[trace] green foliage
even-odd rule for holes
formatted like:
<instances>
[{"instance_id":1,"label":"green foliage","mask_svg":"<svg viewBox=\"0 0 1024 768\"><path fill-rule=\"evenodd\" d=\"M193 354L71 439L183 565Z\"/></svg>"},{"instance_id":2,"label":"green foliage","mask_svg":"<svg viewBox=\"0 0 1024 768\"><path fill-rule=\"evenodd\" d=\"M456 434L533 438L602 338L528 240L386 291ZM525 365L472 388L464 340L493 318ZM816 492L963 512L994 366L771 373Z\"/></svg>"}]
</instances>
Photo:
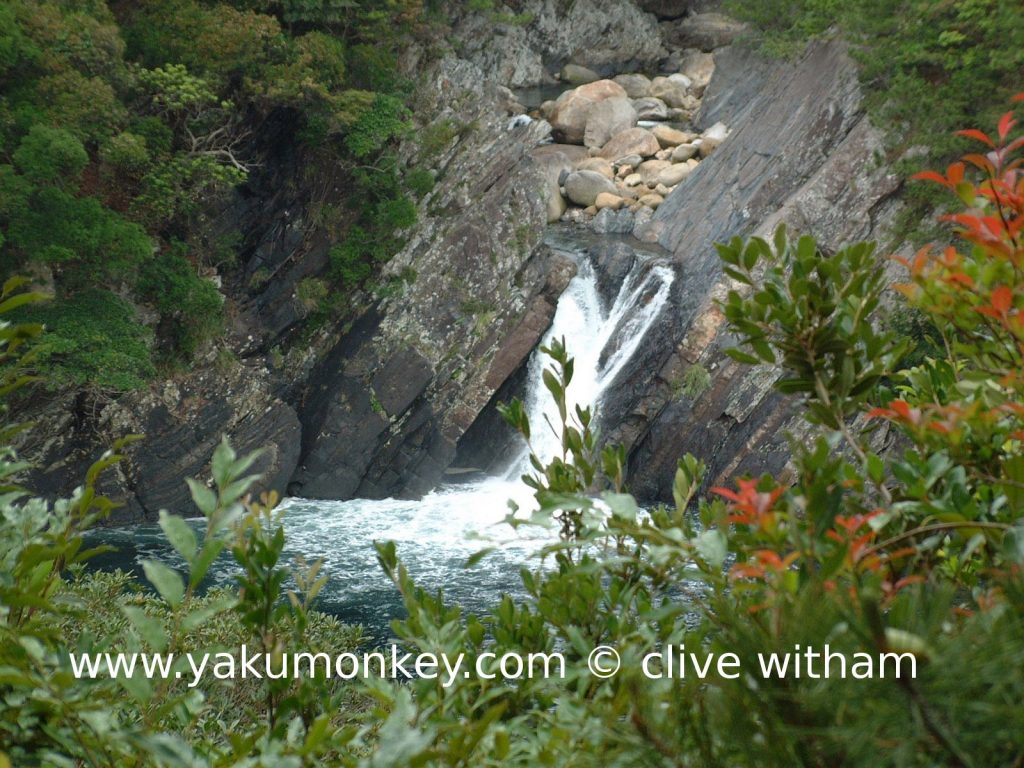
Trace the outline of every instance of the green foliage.
<instances>
[{"instance_id":1,"label":"green foliage","mask_svg":"<svg viewBox=\"0 0 1024 768\"><path fill-rule=\"evenodd\" d=\"M80 141L66 131L43 125L34 125L23 139L13 156L14 164L27 179L35 183L58 183L67 179L72 181L76 179L88 163L88 156Z\"/></svg>"},{"instance_id":2,"label":"green foliage","mask_svg":"<svg viewBox=\"0 0 1024 768\"><path fill-rule=\"evenodd\" d=\"M711 383L711 378L710 374L706 368L699 364L692 364L684 372L680 386L681 393L691 400L695 400L709 388Z\"/></svg>"},{"instance_id":3,"label":"green foliage","mask_svg":"<svg viewBox=\"0 0 1024 768\"><path fill-rule=\"evenodd\" d=\"M141 272L138 284L139 295L154 305L161 314L160 330L169 344L171 356L187 362L202 345L219 334L223 327L223 298L213 283L198 276L194 267L186 260L179 247L150 260Z\"/></svg>"},{"instance_id":4,"label":"green foliage","mask_svg":"<svg viewBox=\"0 0 1024 768\"><path fill-rule=\"evenodd\" d=\"M406 185L413 194L420 198L424 197L432 191L435 185L435 177L430 171L422 168L418 168L409 172L405 180Z\"/></svg>"},{"instance_id":5,"label":"green foliage","mask_svg":"<svg viewBox=\"0 0 1024 768\"><path fill-rule=\"evenodd\" d=\"M345 138L346 146L355 158L363 158L380 150L387 142L400 135L408 129L408 111L400 99L390 96L378 94L368 111L361 115L351 127Z\"/></svg>"},{"instance_id":6,"label":"green foliage","mask_svg":"<svg viewBox=\"0 0 1024 768\"><path fill-rule=\"evenodd\" d=\"M152 162L145 137L126 131L111 137L100 149L100 158L117 173L129 178L137 179L141 177Z\"/></svg>"},{"instance_id":7,"label":"green foliage","mask_svg":"<svg viewBox=\"0 0 1024 768\"><path fill-rule=\"evenodd\" d=\"M92 386L115 392L139 388L155 374L150 355L151 331L140 323L132 306L112 293L98 289L88 289L65 300L24 311L23 318L44 325L45 330L36 349L35 363L51 389L58 390L79 386Z\"/></svg>"},{"instance_id":8,"label":"green foliage","mask_svg":"<svg viewBox=\"0 0 1024 768\"><path fill-rule=\"evenodd\" d=\"M7 226L8 240L6 247L31 260L60 266L67 271L69 279L76 283L111 276L123 276L151 254L152 241L142 228L103 206L97 198L76 196L62 189L51 186L40 186L33 189L26 185L20 185L8 174L10 196L0 212Z\"/></svg>"}]
</instances>

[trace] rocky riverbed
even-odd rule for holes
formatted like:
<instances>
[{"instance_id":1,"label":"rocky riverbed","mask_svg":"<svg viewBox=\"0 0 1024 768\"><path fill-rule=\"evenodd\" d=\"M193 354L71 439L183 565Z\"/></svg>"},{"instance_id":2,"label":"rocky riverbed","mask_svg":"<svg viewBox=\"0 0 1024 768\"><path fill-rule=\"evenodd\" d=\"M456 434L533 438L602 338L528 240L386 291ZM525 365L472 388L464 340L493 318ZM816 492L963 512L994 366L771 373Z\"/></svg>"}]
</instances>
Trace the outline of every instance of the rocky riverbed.
<instances>
[{"instance_id":1,"label":"rocky riverbed","mask_svg":"<svg viewBox=\"0 0 1024 768\"><path fill-rule=\"evenodd\" d=\"M550 131L552 143L535 148L531 154L544 170L547 186L547 214L549 223L562 220L586 224L597 232L633 233L641 236L654 211L729 135L728 127L720 121L700 132L692 130L693 120L701 105L701 98L714 72L713 54L693 50L683 59L683 71L651 78L641 73L624 73L607 80L580 65L566 65L559 74L562 82L580 84L541 104L528 118L540 120ZM508 103L514 126L526 120L514 116L526 110L513 100Z\"/></svg>"}]
</instances>

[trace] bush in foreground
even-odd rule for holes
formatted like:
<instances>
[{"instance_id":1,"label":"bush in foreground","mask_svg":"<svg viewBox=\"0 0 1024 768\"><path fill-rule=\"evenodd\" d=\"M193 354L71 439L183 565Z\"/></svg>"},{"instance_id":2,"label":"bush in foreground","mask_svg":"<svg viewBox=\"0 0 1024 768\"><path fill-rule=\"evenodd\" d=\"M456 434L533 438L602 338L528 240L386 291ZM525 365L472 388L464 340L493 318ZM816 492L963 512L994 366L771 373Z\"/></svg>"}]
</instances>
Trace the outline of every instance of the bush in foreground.
<instances>
[{"instance_id":1,"label":"bush in foreground","mask_svg":"<svg viewBox=\"0 0 1024 768\"><path fill-rule=\"evenodd\" d=\"M161 527L186 566L185 574L150 560L144 570L158 597L140 601L111 576L69 583L68 570L86 558L80 532L110 507L94 490L97 473L120 457L104 456L72 499L49 505L12 485L20 466L7 449L0 473L0 763L56 765L623 766L986 766L1019 764L1024 756L1024 491L1024 176L1014 118L1008 113L994 136L968 131L987 150L926 179L950 188L964 207L951 218L968 247L919 252L900 292L939 329L948 356L895 372L906 345L871 324L885 286L870 243L823 255L810 237L738 240L719 248L726 272L737 282L723 306L742 361L780 365L779 390L799 395L816 438L793 446L794 483L752 477L698 499L704 468L692 455L679 462L673 505L642 512L622 487L624 453L600 448L589 409L568 410L565 395L574 367L562 342L551 343L545 382L560 409L563 453L547 464L534 456L528 482L539 506L530 518L509 514L511 525L554 524L561 538L544 553L554 563L521 572L529 599L518 605L506 597L485 616L473 616L418 588L389 544L379 545L379 561L402 595L409 616L393 628L409 649L464 656L472 668L484 654L562 651L568 661L566 677L502 680L470 676L447 688L427 678L404 684L372 680L353 690L319 677L207 692L136 680L77 682L68 669L69 637L82 650L172 649L199 642L250 642L268 653L340 642L345 633L317 618L310 606L324 580L316 565L290 572L281 563L285 535L272 497L253 502L245 496L253 457L238 458L225 443L212 458L213 487L189 483L206 525L200 537L179 517L162 513ZM759 655L811 649L820 653L842 654L825 677L821 656L811 671L761 674ZM216 558L229 547L239 569L239 591L198 598L195 591ZM0 327L5 389L19 384L12 364L33 327ZM583 662L598 644L616 647L623 665L615 677L599 678ZM648 656L671 645L685 653L686 674L667 675L666 659ZM901 450L873 451L872 430L896 429ZM102 624L76 614L99 594L110 607ZM532 431L520 402L503 411L529 442ZM6 288L0 312L30 300ZM600 505L591 490L605 483ZM734 653L736 665L715 662Z\"/></svg>"}]
</instances>

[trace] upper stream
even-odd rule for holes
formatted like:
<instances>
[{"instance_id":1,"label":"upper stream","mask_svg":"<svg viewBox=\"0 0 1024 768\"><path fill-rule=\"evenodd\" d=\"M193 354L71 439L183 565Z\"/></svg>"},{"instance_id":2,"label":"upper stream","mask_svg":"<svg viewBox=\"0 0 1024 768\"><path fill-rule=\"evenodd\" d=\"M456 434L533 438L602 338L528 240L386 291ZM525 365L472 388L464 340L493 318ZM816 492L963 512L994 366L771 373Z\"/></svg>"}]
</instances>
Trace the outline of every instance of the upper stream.
<instances>
[{"instance_id":1,"label":"upper stream","mask_svg":"<svg viewBox=\"0 0 1024 768\"><path fill-rule=\"evenodd\" d=\"M524 510L532 507L532 493L518 478L529 468L525 448L506 466L492 469L492 475L467 484L443 485L419 500L368 500L326 501L292 498L284 501L288 556L322 561L330 579L319 599L318 607L348 622L363 624L371 640L386 640L391 619L402 615L401 599L376 563L375 541L394 540L399 556L420 585L431 590L444 587L446 598L472 611L488 607L501 593L523 594L518 571L543 544L557 538L556 530L522 526L516 531L503 522L512 499ZM600 406L638 350L646 334L667 305L675 272L653 247L631 240L637 258L621 283L602 298L597 271L588 254L587 236L557 227L548 231L547 244L577 260L578 271L559 300L553 322L541 344L563 336L576 365L567 394L571 411L575 404ZM176 557L156 525L99 531L95 536L118 550L96 558L97 567L140 570L139 561L154 557L174 564ZM524 396L536 452L545 460L560 452L560 440L545 422L557 423L557 412L542 382L542 370L549 362L537 348L529 361ZM212 574L213 582L230 582L233 565L226 559ZM464 568L468 556L488 546L496 549L469 570Z\"/></svg>"}]
</instances>

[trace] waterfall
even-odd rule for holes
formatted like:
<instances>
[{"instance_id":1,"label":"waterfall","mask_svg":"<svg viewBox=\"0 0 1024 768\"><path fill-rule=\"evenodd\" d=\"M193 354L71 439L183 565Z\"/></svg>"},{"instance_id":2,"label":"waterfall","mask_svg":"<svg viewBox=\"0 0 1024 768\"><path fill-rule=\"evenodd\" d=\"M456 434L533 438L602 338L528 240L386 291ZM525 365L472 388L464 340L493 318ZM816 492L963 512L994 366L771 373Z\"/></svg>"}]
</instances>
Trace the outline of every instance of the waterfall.
<instances>
[{"instance_id":1,"label":"waterfall","mask_svg":"<svg viewBox=\"0 0 1024 768\"><path fill-rule=\"evenodd\" d=\"M551 327L541 344L546 345L555 339L564 338L569 355L574 358L574 374L566 393L568 412L573 414L577 405L599 410L604 395L610 391L620 373L625 369L668 300L675 272L666 266L638 258L608 307L602 300L593 263L588 259L582 261L576 274L560 298ZM539 344L528 364L527 390L524 403L530 423L532 448L544 462L561 453L561 438L549 424L558 426L558 410L543 382L543 370L550 365L550 359L540 351ZM529 470L528 453L525 448L505 473L510 480Z\"/></svg>"},{"instance_id":2,"label":"waterfall","mask_svg":"<svg viewBox=\"0 0 1024 768\"><path fill-rule=\"evenodd\" d=\"M446 598L470 610L489 605L500 592L522 597L519 567L557 535L557 531L533 527L512 528L504 523L510 500L525 511L534 505L533 493L518 477L529 468L525 451L505 473L464 484L442 486L420 499L285 500L288 550L285 558L301 555L308 560L321 559L331 580L320 596L319 607L347 621L363 624L377 643L389 638L388 620L403 613L401 602L392 585L380 577L373 542L391 539L419 584L428 589L444 588ZM561 296L544 343L564 336L569 353L575 360L574 375L566 396L570 405L593 406L599 410L667 303L675 272L637 242L631 246L637 253L632 267L611 299L602 299L597 271L586 255L585 243L576 232L551 245L579 261L578 272ZM114 543L120 552L94 562L102 568L125 567L139 572L141 559L156 558L180 567L180 561L157 526L139 526L125 531L105 530L96 541ZM545 424L545 416L557 424L557 412L541 378L549 359L537 349L528 362L525 401L536 451L545 460L560 453L560 439ZM210 572L213 583L231 583L235 567L229 562L221 562ZM475 566L471 575L462 569L468 557L489 544L496 550Z\"/></svg>"}]
</instances>

